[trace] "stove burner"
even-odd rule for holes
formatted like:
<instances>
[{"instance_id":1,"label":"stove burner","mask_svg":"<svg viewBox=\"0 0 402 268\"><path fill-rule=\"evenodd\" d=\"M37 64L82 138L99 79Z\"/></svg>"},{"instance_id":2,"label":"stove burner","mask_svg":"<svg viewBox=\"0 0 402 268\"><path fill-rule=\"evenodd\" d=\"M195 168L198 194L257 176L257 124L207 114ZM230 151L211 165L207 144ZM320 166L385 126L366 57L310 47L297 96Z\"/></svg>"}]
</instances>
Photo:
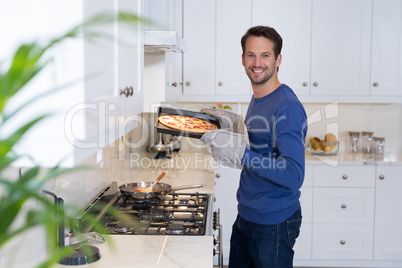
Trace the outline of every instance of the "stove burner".
<instances>
[{"instance_id":1,"label":"stove burner","mask_svg":"<svg viewBox=\"0 0 402 268\"><path fill-rule=\"evenodd\" d=\"M113 233L119 233L124 234L133 233L133 229L131 227L121 226L117 226L113 229Z\"/></svg>"},{"instance_id":2,"label":"stove burner","mask_svg":"<svg viewBox=\"0 0 402 268\"><path fill-rule=\"evenodd\" d=\"M183 224L169 224L169 225L164 232L166 234L179 234L181 235L186 234L190 232L190 229L187 227L183 226Z\"/></svg>"}]
</instances>

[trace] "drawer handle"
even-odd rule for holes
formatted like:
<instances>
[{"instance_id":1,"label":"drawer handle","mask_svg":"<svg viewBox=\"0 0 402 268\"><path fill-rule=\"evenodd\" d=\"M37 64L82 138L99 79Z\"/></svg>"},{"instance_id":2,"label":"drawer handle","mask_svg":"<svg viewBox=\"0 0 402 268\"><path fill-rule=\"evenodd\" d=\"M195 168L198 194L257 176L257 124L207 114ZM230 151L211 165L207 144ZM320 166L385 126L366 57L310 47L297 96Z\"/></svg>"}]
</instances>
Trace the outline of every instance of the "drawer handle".
<instances>
[{"instance_id":1,"label":"drawer handle","mask_svg":"<svg viewBox=\"0 0 402 268\"><path fill-rule=\"evenodd\" d=\"M220 178L221 176L218 172L215 176L216 178Z\"/></svg>"},{"instance_id":2,"label":"drawer handle","mask_svg":"<svg viewBox=\"0 0 402 268\"><path fill-rule=\"evenodd\" d=\"M349 177L347 175L343 175L342 178L343 179L345 180Z\"/></svg>"},{"instance_id":3,"label":"drawer handle","mask_svg":"<svg viewBox=\"0 0 402 268\"><path fill-rule=\"evenodd\" d=\"M380 180L384 180L385 176L384 178L384 175L380 175L379 178Z\"/></svg>"},{"instance_id":4,"label":"drawer handle","mask_svg":"<svg viewBox=\"0 0 402 268\"><path fill-rule=\"evenodd\" d=\"M348 207L347 206L346 204L342 204L341 207L342 208L344 209Z\"/></svg>"},{"instance_id":5,"label":"drawer handle","mask_svg":"<svg viewBox=\"0 0 402 268\"><path fill-rule=\"evenodd\" d=\"M341 240L340 243L341 245L345 245L346 243L346 241L345 240Z\"/></svg>"}]
</instances>

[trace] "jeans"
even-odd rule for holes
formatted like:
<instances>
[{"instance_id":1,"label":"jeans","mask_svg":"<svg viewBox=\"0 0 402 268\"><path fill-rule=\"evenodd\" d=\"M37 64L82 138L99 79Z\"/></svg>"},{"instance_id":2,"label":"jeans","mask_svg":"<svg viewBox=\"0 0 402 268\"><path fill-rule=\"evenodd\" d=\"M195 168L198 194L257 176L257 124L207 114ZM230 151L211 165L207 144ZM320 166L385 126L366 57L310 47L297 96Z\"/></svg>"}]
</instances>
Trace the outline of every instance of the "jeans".
<instances>
[{"instance_id":1,"label":"jeans","mask_svg":"<svg viewBox=\"0 0 402 268\"><path fill-rule=\"evenodd\" d=\"M300 207L295 213L284 222L276 224L259 224L247 221L238 215L232 230L229 264L229 268L293 268L293 259L294 253L293 249L296 239L299 235L302 219Z\"/></svg>"}]
</instances>

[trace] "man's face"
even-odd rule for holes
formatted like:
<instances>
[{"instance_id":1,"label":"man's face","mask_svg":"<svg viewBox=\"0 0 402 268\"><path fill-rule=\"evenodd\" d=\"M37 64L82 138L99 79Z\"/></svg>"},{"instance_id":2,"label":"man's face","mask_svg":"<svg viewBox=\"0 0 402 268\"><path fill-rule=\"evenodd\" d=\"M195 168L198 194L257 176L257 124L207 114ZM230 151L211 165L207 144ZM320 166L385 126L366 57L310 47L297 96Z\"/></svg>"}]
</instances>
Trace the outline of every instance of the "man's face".
<instances>
[{"instance_id":1,"label":"man's face","mask_svg":"<svg viewBox=\"0 0 402 268\"><path fill-rule=\"evenodd\" d=\"M272 41L264 37L260 37L250 36L247 40L245 46L245 51L242 57L242 63L245 68L246 73L254 85L263 85L276 73L279 66L281 62L281 54L275 59L273 47L274 45Z\"/></svg>"}]
</instances>

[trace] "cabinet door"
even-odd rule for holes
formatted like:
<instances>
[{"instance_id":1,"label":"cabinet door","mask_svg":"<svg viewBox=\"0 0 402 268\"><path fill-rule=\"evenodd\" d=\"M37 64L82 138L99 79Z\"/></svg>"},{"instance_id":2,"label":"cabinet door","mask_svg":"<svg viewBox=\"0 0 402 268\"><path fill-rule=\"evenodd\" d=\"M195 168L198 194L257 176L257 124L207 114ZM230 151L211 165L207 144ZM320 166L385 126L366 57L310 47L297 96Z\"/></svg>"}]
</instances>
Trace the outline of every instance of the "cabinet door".
<instances>
[{"instance_id":1,"label":"cabinet door","mask_svg":"<svg viewBox=\"0 0 402 268\"><path fill-rule=\"evenodd\" d=\"M121 111L122 115L129 116L142 112L143 108L143 99L144 101L142 74L144 64L143 35L142 26L140 23L135 27L130 27L119 22L117 22L117 68L116 72L117 78L117 88L119 91L132 87L134 95L126 97L125 95L121 95ZM144 8L143 4L143 0L117 0L117 7L119 11L130 12L139 16L142 17ZM130 130L136 125L131 123L126 126L126 131Z\"/></svg>"},{"instance_id":2,"label":"cabinet door","mask_svg":"<svg viewBox=\"0 0 402 268\"><path fill-rule=\"evenodd\" d=\"M375 215L374 258L377 260L402 260L402 217L400 211L401 211L402 197L401 193L402 185L402 166L377 166L376 192Z\"/></svg>"},{"instance_id":3,"label":"cabinet door","mask_svg":"<svg viewBox=\"0 0 402 268\"><path fill-rule=\"evenodd\" d=\"M250 81L246 74L241 60L242 50L240 42L241 38L251 25L251 3L247 0L218 0L216 3L216 77L215 83L216 95L251 95L251 86Z\"/></svg>"},{"instance_id":4,"label":"cabinet door","mask_svg":"<svg viewBox=\"0 0 402 268\"><path fill-rule=\"evenodd\" d=\"M291 87L297 95L309 95L310 81L310 57L311 35L311 0L253 0L252 19L252 25L265 25L275 28L281 36L283 41L282 53L283 57L281 65L279 69L278 77L281 82Z\"/></svg>"},{"instance_id":5,"label":"cabinet door","mask_svg":"<svg viewBox=\"0 0 402 268\"><path fill-rule=\"evenodd\" d=\"M184 95L215 95L215 7L216 1L187 0L183 2L183 37L186 43L186 51L183 58Z\"/></svg>"},{"instance_id":6,"label":"cabinet door","mask_svg":"<svg viewBox=\"0 0 402 268\"><path fill-rule=\"evenodd\" d=\"M402 2L399 0L374 0L373 5L373 22L372 53L371 76L371 95L402 95L402 9Z\"/></svg>"},{"instance_id":7,"label":"cabinet door","mask_svg":"<svg viewBox=\"0 0 402 268\"><path fill-rule=\"evenodd\" d=\"M312 11L312 44L311 49L312 53L311 64L311 95L369 95L370 67L371 21L372 2L365 0L345 0L331 1L313 0Z\"/></svg>"},{"instance_id":8,"label":"cabinet door","mask_svg":"<svg viewBox=\"0 0 402 268\"><path fill-rule=\"evenodd\" d=\"M232 226L236 218L237 214L237 202L236 195L239 184L241 169L229 169L225 168L219 169L219 168L215 170L215 199L214 210L220 209L220 221L222 228L223 233L221 238L223 249L224 264L227 265L229 256L230 244L230 238L232 230Z\"/></svg>"}]
</instances>

